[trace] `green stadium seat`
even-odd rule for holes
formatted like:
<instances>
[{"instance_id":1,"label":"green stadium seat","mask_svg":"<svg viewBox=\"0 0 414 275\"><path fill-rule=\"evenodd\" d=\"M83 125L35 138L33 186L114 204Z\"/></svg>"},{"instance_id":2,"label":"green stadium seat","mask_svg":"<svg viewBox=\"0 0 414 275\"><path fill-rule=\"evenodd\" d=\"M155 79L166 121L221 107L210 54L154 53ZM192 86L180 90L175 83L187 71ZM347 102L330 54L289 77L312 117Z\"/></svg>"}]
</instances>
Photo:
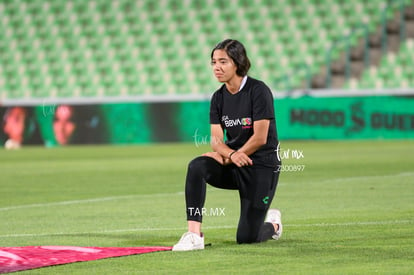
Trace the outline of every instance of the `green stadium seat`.
<instances>
[{"instance_id":1,"label":"green stadium seat","mask_svg":"<svg viewBox=\"0 0 414 275\"><path fill-rule=\"evenodd\" d=\"M77 87L67 84L67 85L60 87L56 87L56 96L60 98L71 98L76 97L78 96Z\"/></svg>"},{"instance_id":2,"label":"green stadium seat","mask_svg":"<svg viewBox=\"0 0 414 275\"><path fill-rule=\"evenodd\" d=\"M414 70L412 64L411 65L414 55L411 46L407 46L411 43L409 40L401 44L400 52L396 53L390 53L382 59L380 63L376 73L373 75L363 74L360 82L362 86L375 85L374 81L382 83L385 88L391 88L393 89L401 87L408 88L414 86Z\"/></svg>"},{"instance_id":3,"label":"green stadium seat","mask_svg":"<svg viewBox=\"0 0 414 275\"><path fill-rule=\"evenodd\" d=\"M20 98L24 97L24 92L23 88L22 81L18 76L12 75L6 75L5 84L5 89L8 91L10 98L17 99L15 98Z\"/></svg>"},{"instance_id":4,"label":"green stadium seat","mask_svg":"<svg viewBox=\"0 0 414 275\"><path fill-rule=\"evenodd\" d=\"M189 1L170 0L154 1L150 0L134 1L125 0L109 1L91 1L77 0L65 1L21 0L17 1L4 1L0 3L2 26L0 30L0 54L1 79L6 79L5 75L13 75L22 68L27 68L19 77L29 79L29 96L41 97L47 95L68 97L71 89L76 96L92 97L102 95L114 96L127 94L138 95L152 93L161 95L202 93L218 87L208 65L210 50L221 39L232 37L244 41L253 64L251 73L270 83L276 82L281 89L287 82L274 80L287 76L289 88L293 85L303 86L302 72L295 72L295 68L308 64L310 73L318 72L321 66L326 65L326 52L333 43L362 22L373 31L379 26L383 7L387 1L344 1L312 0L294 1L280 0ZM413 73L406 61L413 57L404 45L394 64L379 65L393 68L397 66L402 68L401 80L385 78L388 69L380 69L377 76L385 86L412 81ZM33 71L43 68L49 68L49 72L40 75L38 80L33 80ZM346 47L342 45L333 50L332 60L341 56ZM15 91L18 85L12 81L2 84L8 91ZM387 16L392 16L398 5L393 3ZM354 46L362 34L356 34L351 40ZM365 74L360 81L366 84L373 81L364 80ZM96 74L103 75L97 83ZM165 79L153 74L166 75ZM410 0L405 0L407 4L413 5Z\"/></svg>"},{"instance_id":5,"label":"green stadium seat","mask_svg":"<svg viewBox=\"0 0 414 275\"><path fill-rule=\"evenodd\" d=\"M386 79L385 78L385 82L384 87L386 88L393 89L397 89L401 87L403 82L405 81L405 78L401 75L393 75Z\"/></svg>"}]
</instances>

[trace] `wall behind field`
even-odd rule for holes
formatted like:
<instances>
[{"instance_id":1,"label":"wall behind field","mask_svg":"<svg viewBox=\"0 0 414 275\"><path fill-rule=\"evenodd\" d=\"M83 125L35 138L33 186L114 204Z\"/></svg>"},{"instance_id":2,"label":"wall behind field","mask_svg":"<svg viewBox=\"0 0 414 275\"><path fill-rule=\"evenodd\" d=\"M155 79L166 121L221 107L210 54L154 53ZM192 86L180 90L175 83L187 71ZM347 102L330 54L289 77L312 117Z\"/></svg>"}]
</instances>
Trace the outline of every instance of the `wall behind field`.
<instances>
[{"instance_id":1,"label":"wall behind field","mask_svg":"<svg viewBox=\"0 0 414 275\"><path fill-rule=\"evenodd\" d=\"M209 100L202 101L127 103L77 104L41 104L33 106L9 106L0 108L0 114L3 118L0 139L2 143L9 139L21 138L22 144L43 144L48 147L71 144L132 144L162 142L193 142L199 145L209 143ZM280 140L295 139L363 139L394 138L414 138L414 96L381 96L331 97L314 97L310 96L275 98L275 106L278 132Z\"/></svg>"},{"instance_id":2,"label":"wall behind field","mask_svg":"<svg viewBox=\"0 0 414 275\"><path fill-rule=\"evenodd\" d=\"M284 139L337 139L386 138L414 138L414 97L404 96L366 96L364 97L323 97L319 98L309 97L303 97L294 99L290 98L285 98L276 102L277 113L278 117L278 127L280 130L280 137Z\"/></svg>"}]
</instances>

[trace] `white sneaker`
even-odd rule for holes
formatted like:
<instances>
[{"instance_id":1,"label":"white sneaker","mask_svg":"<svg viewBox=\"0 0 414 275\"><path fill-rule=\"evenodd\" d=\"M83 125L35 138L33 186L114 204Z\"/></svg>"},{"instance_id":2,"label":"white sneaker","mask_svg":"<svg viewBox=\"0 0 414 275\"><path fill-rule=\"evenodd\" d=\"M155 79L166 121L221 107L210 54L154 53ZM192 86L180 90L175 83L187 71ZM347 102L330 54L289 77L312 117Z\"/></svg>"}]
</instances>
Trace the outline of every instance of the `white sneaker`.
<instances>
[{"instance_id":1,"label":"white sneaker","mask_svg":"<svg viewBox=\"0 0 414 275\"><path fill-rule=\"evenodd\" d=\"M204 249L204 235L201 236L196 233L191 232L187 232L183 234L178 243L173 246L172 251L184 251L199 250Z\"/></svg>"},{"instance_id":2,"label":"white sneaker","mask_svg":"<svg viewBox=\"0 0 414 275\"><path fill-rule=\"evenodd\" d=\"M281 237L283 230L283 228L281 218L281 214L280 210L276 209L269 209L266 217L265 222L273 223L274 224L278 224L278 229L272 237L273 239L277 240Z\"/></svg>"}]
</instances>

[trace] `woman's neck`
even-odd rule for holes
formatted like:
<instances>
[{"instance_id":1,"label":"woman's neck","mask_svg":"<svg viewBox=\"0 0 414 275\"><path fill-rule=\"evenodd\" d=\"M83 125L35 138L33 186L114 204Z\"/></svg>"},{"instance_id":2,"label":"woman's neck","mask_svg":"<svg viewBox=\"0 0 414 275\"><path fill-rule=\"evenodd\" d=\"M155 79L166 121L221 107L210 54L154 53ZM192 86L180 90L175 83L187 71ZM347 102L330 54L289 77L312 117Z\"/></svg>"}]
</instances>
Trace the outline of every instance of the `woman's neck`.
<instances>
[{"instance_id":1,"label":"woman's neck","mask_svg":"<svg viewBox=\"0 0 414 275\"><path fill-rule=\"evenodd\" d=\"M239 76L235 76L227 82L225 84L227 89L231 94L235 94L239 92L241 84L242 83L243 77Z\"/></svg>"}]
</instances>

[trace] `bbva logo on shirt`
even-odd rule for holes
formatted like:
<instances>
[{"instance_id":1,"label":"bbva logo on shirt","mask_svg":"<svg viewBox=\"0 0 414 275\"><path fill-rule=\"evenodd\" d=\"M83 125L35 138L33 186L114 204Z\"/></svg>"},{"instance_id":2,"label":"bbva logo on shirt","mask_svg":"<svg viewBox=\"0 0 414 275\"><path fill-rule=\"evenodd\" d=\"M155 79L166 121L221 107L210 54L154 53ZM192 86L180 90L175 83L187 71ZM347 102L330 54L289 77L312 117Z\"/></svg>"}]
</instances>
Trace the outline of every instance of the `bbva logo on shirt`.
<instances>
[{"instance_id":1,"label":"bbva logo on shirt","mask_svg":"<svg viewBox=\"0 0 414 275\"><path fill-rule=\"evenodd\" d=\"M229 117L228 116L224 116L223 115L222 120L227 128L242 125L243 130L245 128L252 128L252 119L249 117L245 118L229 119Z\"/></svg>"}]
</instances>

